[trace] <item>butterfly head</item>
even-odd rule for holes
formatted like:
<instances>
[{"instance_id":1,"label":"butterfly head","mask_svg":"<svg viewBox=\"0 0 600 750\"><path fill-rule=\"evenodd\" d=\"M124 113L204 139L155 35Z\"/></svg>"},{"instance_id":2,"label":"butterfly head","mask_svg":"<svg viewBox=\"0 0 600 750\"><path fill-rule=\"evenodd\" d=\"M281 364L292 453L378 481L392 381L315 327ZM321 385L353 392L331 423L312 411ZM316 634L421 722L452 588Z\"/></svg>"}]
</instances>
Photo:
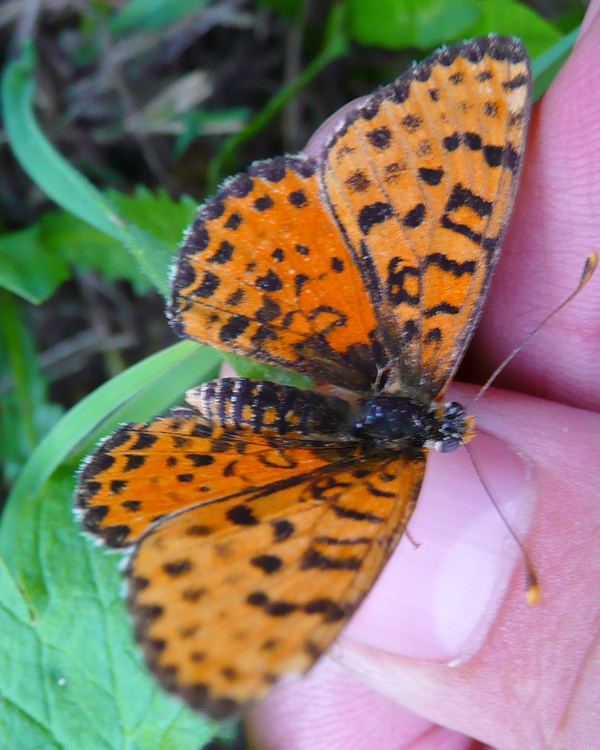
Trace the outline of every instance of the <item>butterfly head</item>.
<instances>
[{"instance_id":1,"label":"butterfly head","mask_svg":"<svg viewBox=\"0 0 600 750\"><path fill-rule=\"evenodd\" d=\"M468 416L463 406L456 402L448 402L435 407L435 415L433 420L431 436L426 444L441 452L451 452L455 450L461 445L471 440L474 435L474 428L475 420L473 416Z\"/></svg>"}]
</instances>

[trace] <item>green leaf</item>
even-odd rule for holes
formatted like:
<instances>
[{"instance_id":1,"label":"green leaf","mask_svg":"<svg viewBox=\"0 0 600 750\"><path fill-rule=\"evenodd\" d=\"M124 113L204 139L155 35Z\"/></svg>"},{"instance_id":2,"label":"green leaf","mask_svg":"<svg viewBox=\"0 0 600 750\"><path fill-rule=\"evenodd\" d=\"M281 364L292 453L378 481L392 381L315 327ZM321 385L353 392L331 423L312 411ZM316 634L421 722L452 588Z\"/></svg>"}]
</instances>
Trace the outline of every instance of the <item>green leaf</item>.
<instances>
[{"instance_id":1,"label":"green leaf","mask_svg":"<svg viewBox=\"0 0 600 750\"><path fill-rule=\"evenodd\" d=\"M132 254L124 247L123 243L108 236L70 213L63 211L52 211L43 215L39 221L39 230L40 246L52 253L59 253L72 265L83 270L95 270L105 279L110 281L123 279L130 282L136 294L141 295L154 288L152 282L142 270Z\"/></svg>"},{"instance_id":2,"label":"green leaf","mask_svg":"<svg viewBox=\"0 0 600 750\"><path fill-rule=\"evenodd\" d=\"M567 35L580 26L585 15L586 9L584 5L576 2L576 0L571 11L551 19L552 24L562 34Z\"/></svg>"},{"instance_id":3,"label":"green leaf","mask_svg":"<svg viewBox=\"0 0 600 750\"><path fill-rule=\"evenodd\" d=\"M109 23L109 30L116 35L153 30L163 30L167 26L187 15L195 14L206 4L207 0L130 0L118 10Z\"/></svg>"},{"instance_id":4,"label":"green leaf","mask_svg":"<svg viewBox=\"0 0 600 750\"><path fill-rule=\"evenodd\" d=\"M157 686L141 663L140 655L133 643L131 626L123 605L117 557L108 555L84 538L72 513L69 501L73 488L72 468L46 483L43 490L28 500L36 509L36 515L29 514L28 525L20 530L21 539L30 534L35 538L35 559L49 588L48 606L41 612L29 598L27 590L0 557L0 666L0 730L4 747L25 750L53 748L63 750L196 750L215 734L216 724L185 707Z\"/></svg>"},{"instance_id":5,"label":"green leaf","mask_svg":"<svg viewBox=\"0 0 600 750\"><path fill-rule=\"evenodd\" d=\"M500 34L516 35L523 41L531 57L535 57L556 43L561 39L561 34L553 25L544 19L529 7L515 0L477 0L481 15L477 23L468 29L469 36L478 36L492 32Z\"/></svg>"},{"instance_id":6,"label":"green leaf","mask_svg":"<svg viewBox=\"0 0 600 750\"><path fill-rule=\"evenodd\" d=\"M172 256L171 250L158 240L121 217L107 198L101 193L67 162L45 137L36 122L33 111L34 80L32 76L34 61L33 49L28 45L21 54L6 67L2 83L2 101L6 130L10 146L23 168L46 193L61 206L101 231L126 245L155 286L166 296L168 292L167 278Z\"/></svg>"},{"instance_id":7,"label":"green leaf","mask_svg":"<svg viewBox=\"0 0 600 750\"><path fill-rule=\"evenodd\" d=\"M125 218L148 232L175 252L182 239L183 232L192 220L197 207L197 202L191 197L185 195L174 201L164 190L160 189L154 193L144 186L137 186L133 195L129 195L113 190L107 191L107 196Z\"/></svg>"},{"instance_id":8,"label":"green leaf","mask_svg":"<svg viewBox=\"0 0 600 750\"><path fill-rule=\"evenodd\" d=\"M242 377L258 380L264 380L294 386L298 388L309 389L314 388L314 382L310 377L297 373L240 356L234 354L222 352L223 358L236 374Z\"/></svg>"},{"instance_id":9,"label":"green leaf","mask_svg":"<svg viewBox=\"0 0 600 750\"><path fill-rule=\"evenodd\" d=\"M32 104L35 83L32 77L35 59L33 47L27 46L20 56L7 65L3 76L2 95L3 112L9 144L24 170L50 197L73 213L110 236L121 239L121 234L115 221L114 210L100 192L64 159L49 142L39 128L34 116Z\"/></svg>"},{"instance_id":10,"label":"green leaf","mask_svg":"<svg viewBox=\"0 0 600 750\"><path fill-rule=\"evenodd\" d=\"M411 47L428 50L445 42L460 38L479 17L479 4L473 0L373 0L369 2L362 0L347 0L350 33L353 39L364 45L373 45L389 49L401 49Z\"/></svg>"},{"instance_id":11,"label":"green leaf","mask_svg":"<svg viewBox=\"0 0 600 750\"><path fill-rule=\"evenodd\" d=\"M152 356L130 368L102 386L71 409L37 447L17 479L3 513L0 526L0 552L26 590L28 598L39 612L47 605L49 593L45 574L39 565L34 525L41 510L36 504L36 500L52 473L73 454L89 451L93 441L113 430L121 421L146 420L181 400L186 390L197 383L215 376L221 359L216 351L190 341L184 341Z\"/></svg>"},{"instance_id":12,"label":"green leaf","mask_svg":"<svg viewBox=\"0 0 600 750\"><path fill-rule=\"evenodd\" d=\"M108 280L123 279L129 280L137 294L142 294L153 287L148 276L143 272L132 254L126 250L121 242L113 239L71 214L61 211L53 211L43 215L40 220L39 242L48 252L61 255L68 261L79 268L92 268ZM144 226L146 231L172 249L171 261L185 229L192 220L196 207L195 201L186 196L175 202L163 191L154 194L145 188L139 186L133 195L125 195L116 191L108 191L109 198L124 216L136 225Z\"/></svg>"},{"instance_id":13,"label":"green leaf","mask_svg":"<svg viewBox=\"0 0 600 750\"><path fill-rule=\"evenodd\" d=\"M34 304L40 304L53 294L57 287L70 276L67 264L56 252L47 252L40 246L38 226L34 226L0 235L0 286Z\"/></svg>"}]
</instances>

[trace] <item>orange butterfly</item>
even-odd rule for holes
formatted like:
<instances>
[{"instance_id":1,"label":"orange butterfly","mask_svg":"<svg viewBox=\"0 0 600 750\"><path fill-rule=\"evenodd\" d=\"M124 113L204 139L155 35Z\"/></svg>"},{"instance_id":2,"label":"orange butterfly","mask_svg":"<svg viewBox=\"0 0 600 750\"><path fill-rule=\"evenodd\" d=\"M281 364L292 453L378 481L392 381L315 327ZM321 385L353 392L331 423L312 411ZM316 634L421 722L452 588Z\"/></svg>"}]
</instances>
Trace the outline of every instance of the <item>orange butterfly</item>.
<instances>
[{"instance_id":1,"label":"orange butterfly","mask_svg":"<svg viewBox=\"0 0 600 750\"><path fill-rule=\"evenodd\" d=\"M82 467L76 499L86 529L111 547L133 547L127 570L128 602L148 664L165 687L216 718L226 717L247 701L263 695L283 674L306 671L335 637L371 587L405 529L420 490L428 448L449 452L472 437L474 421L458 403L442 403L443 391L456 370L477 322L514 200L530 111L531 77L527 54L519 40L491 35L439 51L372 96L343 120L317 159L294 155L261 162L226 182L216 196L202 206L183 243L174 276L168 314L176 332L201 342L302 373L335 386L337 396L241 378L212 381L187 393L190 406L144 424L126 424L104 441Z\"/></svg>"}]
</instances>

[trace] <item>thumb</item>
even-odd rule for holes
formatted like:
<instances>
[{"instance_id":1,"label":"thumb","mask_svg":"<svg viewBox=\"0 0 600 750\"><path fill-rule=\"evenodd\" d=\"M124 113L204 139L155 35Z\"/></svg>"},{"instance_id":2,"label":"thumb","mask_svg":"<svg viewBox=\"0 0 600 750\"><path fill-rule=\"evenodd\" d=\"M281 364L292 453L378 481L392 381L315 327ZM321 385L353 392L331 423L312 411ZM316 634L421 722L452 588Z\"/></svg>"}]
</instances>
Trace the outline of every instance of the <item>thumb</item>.
<instances>
[{"instance_id":1,"label":"thumb","mask_svg":"<svg viewBox=\"0 0 600 750\"><path fill-rule=\"evenodd\" d=\"M339 667L320 664L312 678L282 686L252 713L250 726L265 748L371 747L365 739L375 723L378 733L394 730L378 747L405 747L399 737L423 737L421 747L439 747L439 737L431 744L433 727L393 704L398 703L435 724L454 730L451 746L465 747L469 736L497 748L593 746L600 713L597 640L600 616L600 514L597 501L600 488L600 468L595 460L600 448L600 418L595 414L510 393L495 392L479 405L479 426L492 437L477 436L475 455L506 516L526 545L540 579L543 600L536 608L526 605L523 567L517 548L496 513L501 532L494 531L492 511L476 476L470 476L461 458L455 468L449 456L433 457L410 532L420 546L416 550L405 540L332 652L336 661L393 701L378 699L373 692L342 676ZM349 703L358 710L339 712L338 695L362 696ZM314 700L320 685L327 684L328 701L318 706ZM314 736L314 712L323 731L319 745ZM292 723L295 729L281 745L278 739ZM353 738L351 744L337 744L341 733Z\"/></svg>"}]
</instances>

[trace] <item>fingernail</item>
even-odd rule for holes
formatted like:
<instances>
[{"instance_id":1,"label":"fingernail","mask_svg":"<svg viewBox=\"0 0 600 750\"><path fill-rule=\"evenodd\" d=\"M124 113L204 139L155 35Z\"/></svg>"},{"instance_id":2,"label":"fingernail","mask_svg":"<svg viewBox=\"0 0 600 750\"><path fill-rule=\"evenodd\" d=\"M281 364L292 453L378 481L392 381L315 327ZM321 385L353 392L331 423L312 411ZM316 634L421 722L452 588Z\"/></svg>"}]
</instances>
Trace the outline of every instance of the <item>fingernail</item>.
<instances>
[{"instance_id":1,"label":"fingernail","mask_svg":"<svg viewBox=\"0 0 600 750\"><path fill-rule=\"evenodd\" d=\"M417 547L405 535L374 587L344 631L345 636L367 645L409 658L456 663L468 658L481 644L501 604L516 566L524 570L522 553L487 493L466 450L464 446L452 454L430 453L425 481L414 514L408 525L408 533ZM533 516L535 492L531 464L502 440L479 432L469 446L502 514L519 539L523 541ZM523 572L523 598L526 592Z\"/></svg>"}]
</instances>

